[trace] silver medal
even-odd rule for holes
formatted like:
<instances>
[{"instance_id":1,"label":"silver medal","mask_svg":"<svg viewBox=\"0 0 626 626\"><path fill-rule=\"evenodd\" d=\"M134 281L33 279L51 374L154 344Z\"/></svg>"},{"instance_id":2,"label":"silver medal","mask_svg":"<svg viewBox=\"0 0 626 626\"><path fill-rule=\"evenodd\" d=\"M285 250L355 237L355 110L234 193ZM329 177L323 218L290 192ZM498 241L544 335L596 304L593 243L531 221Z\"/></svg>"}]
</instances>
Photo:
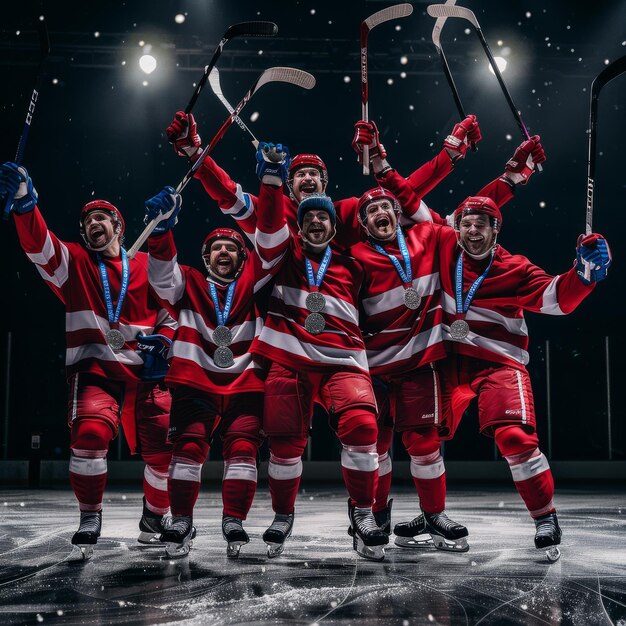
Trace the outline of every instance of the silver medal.
<instances>
[{"instance_id":1,"label":"silver medal","mask_svg":"<svg viewBox=\"0 0 626 626\"><path fill-rule=\"evenodd\" d=\"M223 346L219 346L215 351L213 357L214 362L218 367L223 368L228 368L234 364L234 359L232 350L230 348Z\"/></svg>"},{"instance_id":2,"label":"silver medal","mask_svg":"<svg viewBox=\"0 0 626 626\"><path fill-rule=\"evenodd\" d=\"M453 340L461 340L467 337L469 333L469 327L468 323L464 320L457 319L453 322L450 327L450 333Z\"/></svg>"},{"instance_id":3,"label":"silver medal","mask_svg":"<svg viewBox=\"0 0 626 626\"><path fill-rule=\"evenodd\" d=\"M310 292L306 298L305 305L308 311L313 312L319 313L324 309L326 302L324 295L319 292Z\"/></svg>"},{"instance_id":4,"label":"silver medal","mask_svg":"<svg viewBox=\"0 0 626 626\"><path fill-rule=\"evenodd\" d=\"M414 310L419 308L421 302L421 298L415 289L411 287L405 289L404 294L404 299L406 307L410 309Z\"/></svg>"},{"instance_id":5,"label":"silver medal","mask_svg":"<svg viewBox=\"0 0 626 626\"><path fill-rule=\"evenodd\" d=\"M218 325L214 330L212 334L212 338L216 345L220 347L224 347L229 346L232 342L233 338L231 329L223 325Z\"/></svg>"},{"instance_id":6,"label":"silver medal","mask_svg":"<svg viewBox=\"0 0 626 626\"><path fill-rule=\"evenodd\" d=\"M121 350L123 348L125 341L123 334L117 329L111 329L105 332L105 339L108 345L112 350L117 351Z\"/></svg>"},{"instance_id":7,"label":"silver medal","mask_svg":"<svg viewBox=\"0 0 626 626\"><path fill-rule=\"evenodd\" d=\"M306 317L304 326L307 331L312 334L319 334L324 330L325 326L325 321L323 316L319 313L313 312Z\"/></svg>"}]
</instances>

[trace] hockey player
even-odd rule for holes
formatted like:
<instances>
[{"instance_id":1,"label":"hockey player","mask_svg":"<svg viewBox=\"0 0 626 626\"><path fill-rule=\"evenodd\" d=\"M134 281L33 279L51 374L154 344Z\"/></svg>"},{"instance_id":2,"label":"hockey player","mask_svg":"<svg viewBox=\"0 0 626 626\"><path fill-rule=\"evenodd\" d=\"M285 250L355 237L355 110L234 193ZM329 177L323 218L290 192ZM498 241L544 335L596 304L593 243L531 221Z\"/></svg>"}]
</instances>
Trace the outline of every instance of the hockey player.
<instances>
[{"instance_id":1,"label":"hockey player","mask_svg":"<svg viewBox=\"0 0 626 626\"><path fill-rule=\"evenodd\" d=\"M539 549L547 549L548 559L558 559L561 534L553 501L554 484L548 461L539 449L530 378L525 366L528 362L528 336L523 310L560 316L572 312L605 276L612 261L608 245L602 236L594 234L579 238L574 266L567 272L556 276L550 275L521 255L512 255L496 243L501 228L502 215L496 203L489 197L475 195L462 202L454 213L454 230L445 226L439 242L439 258L443 313L442 327L448 356L441 369L442 399L442 422L440 433L446 440L453 436L464 411L472 398L477 397L481 433L494 437L497 447L510 466L515 485L536 525L535 545ZM526 161L514 159L508 165L513 182L526 182L533 172L535 164L530 154ZM393 533L405 539L423 534L425 525L424 517L420 516L410 522L396 525Z\"/></svg>"},{"instance_id":2,"label":"hockey player","mask_svg":"<svg viewBox=\"0 0 626 626\"><path fill-rule=\"evenodd\" d=\"M218 431L223 443L224 472L222 486L223 509L222 534L227 543L227 557L238 557L241 547L250 540L242 525L253 502L257 481L256 456L261 440L260 430L263 406L264 377L260 365L250 353L251 342L259 333L263 323L259 308L255 302L262 287L268 282L288 244L289 234L278 210L272 208L282 194L282 183L286 177L289 160L287 148L261 145L259 149L266 157L271 149L273 162L260 157L259 172L261 180L260 205L268 204L268 210L259 212L256 239L259 253L248 253L241 234L229 228L218 228L207 234L202 247L202 257L208 276L191 267L179 265L172 232L180 206L180 198L170 186L146 203L146 223L157 217L163 218L149 237L149 278L161 303L179 323L171 351L172 360L166 382L173 390L170 435L174 448L168 485L173 516L172 524L161 536L169 556L182 556L188 553L194 535L193 510L199 493L202 466L208 455L212 438Z\"/></svg>"},{"instance_id":3,"label":"hockey player","mask_svg":"<svg viewBox=\"0 0 626 626\"><path fill-rule=\"evenodd\" d=\"M270 557L282 553L285 540L292 532L295 503L302 472L301 457L306 447L314 399L325 408L342 445L341 462L343 475L349 496L349 516L354 532L353 547L360 556L382 561L388 536L377 527L372 511L377 469L375 401L358 321L357 298L363 270L352 258L336 253L329 245L335 234L336 216L333 201L324 194L310 194L299 204L297 216L301 236L291 239L289 253L284 258L276 277L263 330L252 346L252 352L272 362L266 380L263 430L269 438L270 458L268 475L275 520L263 535Z\"/></svg>"},{"instance_id":4,"label":"hockey player","mask_svg":"<svg viewBox=\"0 0 626 626\"><path fill-rule=\"evenodd\" d=\"M71 429L70 482L80 508L80 525L71 543L82 547L85 557L90 556L101 532L102 503L107 474L107 452L121 421L132 453L140 453L146 464L144 475L144 509L140 524L139 541L151 543L163 531L168 517L167 472L171 457L171 445L166 442L171 398L162 381L167 369L166 356L176 324L157 303L149 290L146 254L140 253L132 260L127 258L123 245L124 221L119 209L105 200L92 200L81 209L79 223L84 245L60 241L48 228L37 206L37 193L25 168L9 162L0 167L0 195L12 199L11 209L21 245L47 284L63 303L66 310L66 363L70 392L68 423Z\"/></svg>"},{"instance_id":5,"label":"hockey player","mask_svg":"<svg viewBox=\"0 0 626 626\"><path fill-rule=\"evenodd\" d=\"M379 476L374 513L380 527L391 533L391 501L387 499L391 485L391 461L389 454L394 431L399 431L411 459L411 473L424 515L420 517L423 533L428 536L417 543L412 536L395 538L398 545L410 547L427 543L443 550L464 551L468 549L466 528L448 518L444 510L446 489L444 464L441 456L438 430L442 421L439 374L433 363L445 357L441 324L442 317L438 251L442 234L448 229L431 223L431 213L407 182L389 165L375 126L359 122L363 135L370 138L371 168L381 183L396 189L402 199L402 203L389 191L380 186L364 194L359 201L359 219L369 239L351 248L350 253L363 264L365 276L361 293L360 324L364 334L370 371L374 377L374 386L379 412L378 427ZM512 197L515 173L508 164L504 174L484 187L482 193L494 197L501 206ZM525 163L532 154L539 163L545 159L540 143L533 140L519 147L515 157ZM400 210L407 217L404 228L400 226ZM416 225L416 218L426 222Z\"/></svg>"},{"instance_id":6,"label":"hockey player","mask_svg":"<svg viewBox=\"0 0 626 626\"><path fill-rule=\"evenodd\" d=\"M252 238L255 230L255 212L258 200L256 196L245 192L211 157L207 157L196 175L201 180L208 194L217 202L224 213L233 217L248 237ZM470 115L453 129L444 142L444 146L438 155L412 173L408 180L412 188L421 198L452 171L454 163L465 156L469 142L479 142L481 135L475 116ZM292 159L289 171L288 186L289 194L284 197L284 210L288 226L294 235L298 235L297 209L300 202L308 195L314 193L325 193L328 185L328 170L323 160L317 154L298 154ZM165 133L179 155L195 159L201 151L201 142L193 115L178 111ZM363 235L358 222L357 197L334 201L336 217L336 234L332 245L342 250L358 242ZM362 143L370 141L366 128L357 122L353 144L357 152L362 150Z\"/></svg>"}]
</instances>

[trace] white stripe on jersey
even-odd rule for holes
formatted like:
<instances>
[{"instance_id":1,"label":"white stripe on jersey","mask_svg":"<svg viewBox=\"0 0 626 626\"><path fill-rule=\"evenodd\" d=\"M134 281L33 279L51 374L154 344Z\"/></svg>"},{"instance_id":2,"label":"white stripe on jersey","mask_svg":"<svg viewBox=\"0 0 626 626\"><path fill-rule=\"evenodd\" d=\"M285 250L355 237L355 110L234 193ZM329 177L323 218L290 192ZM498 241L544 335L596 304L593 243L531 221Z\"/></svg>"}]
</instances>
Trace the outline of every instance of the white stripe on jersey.
<instances>
[{"instance_id":1,"label":"white stripe on jersey","mask_svg":"<svg viewBox=\"0 0 626 626\"><path fill-rule=\"evenodd\" d=\"M177 340L173 344L169 354L170 357L180 358L192 361L205 370L209 372L225 374L239 374L248 369L261 368L253 359L251 354L247 352L240 356L233 356L233 365L225 368L219 367L215 365L211 357L199 346L193 343Z\"/></svg>"},{"instance_id":2,"label":"white stripe on jersey","mask_svg":"<svg viewBox=\"0 0 626 626\"><path fill-rule=\"evenodd\" d=\"M84 359L94 359L111 362L117 362L124 365L143 365L143 360L139 354L133 350L123 350L115 352L107 345L103 344L96 344L92 343L72 348L67 347L66 356L66 366L70 366L75 364Z\"/></svg>"},{"instance_id":3,"label":"white stripe on jersey","mask_svg":"<svg viewBox=\"0 0 626 626\"><path fill-rule=\"evenodd\" d=\"M442 325L436 325L420 333L411 337L409 341L404 345L393 345L379 351L367 350L367 358L370 368L379 367L407 359L417 353L422 352L429 347L438 343L443 340ZM388 332L393 332L400 329L393 329Z\"/></svg>"},{"instance_id":4,"label":"white stripe on jersey","mask_svg":"<svg viewBox=\"0 0 626 626\"><path fill-rule=\"evenodd\" d=\"M181 309L179 316L179 328L189 328L198 332L205 341L215 344L213 340L213 328L208 327L201 314L190 309ZM253 320L249 320L237 325L229 325L232 335L232 343L236 343L244 341L251 342L261 331L263 324L262 319L258 317Z\"/></svg>"},{"instance_id":5,"label":"white stripe on jersey","mask_svg":"<svg viewBox=\"0 0 626 626\"><path fill-rule=\"evenodd\" d=\"M44 250L48 247L49 242L52 254L48 255L43 253L40 255L27 253L27 256L36 263L36 268L44 280L60 288L68 280L69 270L69 252L66 246L60 243L61 253L61 261L55 271L51 274L45 270L42 266L48 263L54 256L54 251L49 233L46 239ZM41 257L43 263L39 264L39 261L35 261L35 257Z\"/></svg>"},{"instance_id":6,"label":"white stripe on jersey","mask_svg":"<svg viewBox=\"0 0 626 626\"><path fill-rule=\"evenodd\" d=\"M542 297L542 306L540 310L540 313L552 315L564 315L564 313L561 309L558 302L558 295L557 286L560 276L556 276L551 282L545 290Z\"/></svg>"},{"instance_id":7,"label":"white stripe on jersey","mask_svg":"<svg viewBox=\"0 0 626 626\"><path fill-rule=\"evenodd\" d=\"M287 224L284 224L282 228L275 232L269 233L261 232L258 228L255 230L256 250L261 251L274 248L278 246L291 237L291 235Z\"/></svg>"},{"instance_id":8,"label":"white stripe on jersey","mask_svg":"<svg viewBox=\"0 0 626 626\"><path fill-rule=\"evenodd\" d=\"M84 310L82 311L66 312L66 332L76 332L82 330L100 330L104 335L110 328L110 324L108 320L91 310ZM120 323L118 329L123 335L126 341L131 341L135 340L138 333L149 334L153 334L153 326L139 325L130 325Z\"/></svg>"},{"instance_id":9,"label":"white stripe on jersey","mask_svg":"<svg viewBox=\"0 0 626 626\"><path fill-rule=\"evenodd\" d=\"M341 319L352 323L358 326L358 311L353 305L342 299L331 296L325 293L324 296L326 304L321 314ZM310 291L307 290L276 284L273 289L272 296L277 298L283 300L286 305L300 308L306 310L306 298Z\"/></svg>"},{"instance_id":10,"label":"white stripe on jersey","mask_svg":"<svg viewBox=\"0 0 626 626\"><path fill-rule=\"evenodd\" d=\"M174 304L180 300L184 294L186 281L177 262L177 254L170 260L165 261L156 258L152 255L149 256L148 272L150 277L150 281L155 291L160 298L172 304Z\"/></svg>"},{"instance_id":11,"label":"white stripe on jersey","mask_svg":"<svg viewBox=\"0 0 626 626\"><path fill-rule=\"evenodd\" d=\"M368 371L367 359L364 350L349 351L344 348L335 348L328 346L321 346L301 341L292 335L280 332L264 326L259 339L273 347L306 359L315 363L324 364L330 367L342 366L351 367L356 367L364 371ZM274 315L270 310L269 315Z\"/></svg>"},{"instance_id":12,"label":"white stripe on jersey","mask_svg":"<svg viewBox=\"0 0 626 626\"><path fill-rule=\"evenodd\" d=\"M401 285L374 296L362 299L362 304L364 311L368 316L372 316L382 312L391 310L405 304L404 296L405 286ZM422 297L431 295L440 288L439 272L428 275L417 277L412 282L412 286L418 293Z\"/></svg>"},{"instance_id":13,"label":"white stripe on jersey","mask_svg":"<svg viewBox=\"0 0 626 626\"><path fill-rule=\"evenodd\" d=\"M513 318L507 317L491 309L476 306L472 304L469 309L466 315L468 322L474 321L494 323L502 326L511 334L522 336L528 336L528 330L526 322L524 318ZM456 315L456 305L454 299L448 293L443 293L443 307L446 312L452 315Z\"/></svg>"}]
</instances>

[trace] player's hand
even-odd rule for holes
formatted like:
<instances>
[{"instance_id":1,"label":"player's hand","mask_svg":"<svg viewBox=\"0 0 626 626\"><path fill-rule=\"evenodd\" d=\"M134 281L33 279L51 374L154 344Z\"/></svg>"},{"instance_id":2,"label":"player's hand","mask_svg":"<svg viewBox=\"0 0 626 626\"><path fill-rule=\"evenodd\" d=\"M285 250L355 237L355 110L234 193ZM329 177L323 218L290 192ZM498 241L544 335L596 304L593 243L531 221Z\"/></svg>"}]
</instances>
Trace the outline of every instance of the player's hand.
<instances>
[{"instance_id":1,"label":"player's hand","mask_svg":"<svg viewBox=\"0 0 626 626\"><path fill-rule=\"evenodd\" d=\"M186 156L191 159L201 151L201 139L197 131L197 126L194 117L191 113L186 114L182 111L178 111L170 125L166 130L166 134L170 143L172 143L175 151L179 156Z\"/></svg>"},{"instance_id":2,"label":"player's hand","mask_svg":"<svg viewBox=\"0 0 626 626\"><path fill-rule=\"evenodd\" d=\"M541 144L539 135L535 135L519 145L511 159L507 162L503 176L506 179L514 185L519 184L525 185L535 170L537 165L543 163L546 159L545 152Z\"/></svg>"},{"instance_id":3,"label":"player's hand","mask_svg":"<svg viewBox=\"0 0 626 626\"><path fill-rule=\"evenodd\" d=\"M610 249L606 240L603 236L596 233L593 233L586 236L580 235L578 239L576 253L576 272L581 281L586 285L602 281L606 278L608 270L612 262L612 257Z\"/></svg>"},{"instance_id":4,"label":"player's hand","mask_svg":"<svg viewBox=\"0 0 626 626\"><path fill-rule=\"evenodd\" d=\"M291 160L288 147L283 144L277 144L264 142L260 142L256 154L257 165L256 170L257 175L262 183L277 186L279 186L287 181L289 167Z\"/></svg>"},{"instance_id":5,"label":"player's hand","mask_svg":"<svg viewBox=\"0 0 626 626\"><path fill-rule=\"evenodd\" d=\"M36 204L38 196L31 179L26 169L12 162L6 162L0 168L0 196L8 206L8 210L21 215L29 212L33 210Z\"/></svg>"},{"instance_id":6,"label":"player's hand","mask_svg":"<svg viewBox=\"0 0 626 626\"><path fill-rule=\"evenodd\" d=\"M137 351L143 360L144 364L140 377L144 380L162 380L167 373L169 366L167 359L172 342L169 338L161 334L147 335L142 335L140 332L137 336Z\"/></svg>"},{"instance_id":7,"label":"player's hand","mask_svg":"<svg viewBox=\"0 0 626 626\"><path fill-rule=\"evenodd\" d=\"M145 212L144 223L148 224L154 219L161 219L154 228L151 234L161 234L169 230L175 226L178 220L178 215L182 205L182 196L175 191L171 186L166 186L162 191L145 202Z\"/></svg>"},{"instance_id":8,"label":"player's hand","mask_svg":"<svg viewBox=\"0 0 626 626\"><path fill-rule=\"evenodd\" d=\"M465 119L455 125L450 135L448 135L444 141L443 145L451 159L454 162L465 157L469 145L478 143L482 137L480 129L475 115L467 115Z\"/></svg>"},{"instance_id":9,"label":"player's hand","mask_svg":"<svg viewBox=\"0 0 626 626\"><path fill-rule=\"evenodd\" d=\"M379 131L374 121L368 121L360 120L354 124L355 132L352 142L352 146L356 153L360 164L363 164L363 147L368 145L370 161L376 159L385 160L388 154L380 141Z\"/></svg>"}]
</instances>

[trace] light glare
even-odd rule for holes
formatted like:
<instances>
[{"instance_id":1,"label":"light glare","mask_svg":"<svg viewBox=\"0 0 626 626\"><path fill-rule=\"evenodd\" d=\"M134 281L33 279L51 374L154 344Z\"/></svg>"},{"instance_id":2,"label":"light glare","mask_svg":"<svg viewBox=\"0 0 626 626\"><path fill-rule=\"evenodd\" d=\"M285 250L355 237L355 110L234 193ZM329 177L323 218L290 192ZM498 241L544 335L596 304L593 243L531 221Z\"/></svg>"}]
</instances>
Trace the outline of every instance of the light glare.
<instances>
[{"instance_id":1,"label":"light glare","mask_svg":"<svg viewBox=\"0 0 626 626\"><path fill-rule=\"evenodd\" d=\"M507 60L502 57L494 57L497 66L501 73L504 72L507 66ZM490 63L489 64L489 70L492 74L496 74L495 73Z\"/></svg>"},{"instance_id":2,"label":"light glare","mask_svg":"<svg viewBox=\"0 0 626 626\"><path fill-rule=\"evenodd\" d=\"M139 65L142 71L147 74L151 74L155 70L157 66L157 62L155 58L151 55L146 55L142 56L139 60Z\"/></svg>"}]
</instances>

